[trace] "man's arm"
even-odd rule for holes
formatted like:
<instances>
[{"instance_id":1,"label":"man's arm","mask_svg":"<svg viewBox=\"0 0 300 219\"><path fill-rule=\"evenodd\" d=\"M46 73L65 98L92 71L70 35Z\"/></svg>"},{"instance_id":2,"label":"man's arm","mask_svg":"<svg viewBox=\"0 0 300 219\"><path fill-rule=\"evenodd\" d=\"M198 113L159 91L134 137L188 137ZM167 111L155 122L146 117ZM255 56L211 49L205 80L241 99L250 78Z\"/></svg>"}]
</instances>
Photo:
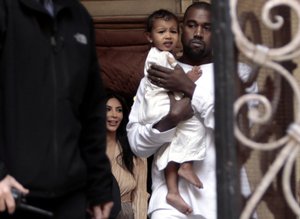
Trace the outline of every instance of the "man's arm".
<instances>
[{"instance_id":1,"label":"man's arm","mask_svg":"<svg viewBox=\"0 0 300 219\"><path fill-rule=\"evenodd\" d=\"M195 114L200 116L203 120L205 126L209 128L214 129L214 96L213 92L209 92L203 88L197 85L189 78L181 67L177 65L174 70L168 69L161 66L156 65L152 65L148 72L148 78L154 83L159 86L169 90L174 91L181 92L191 99L192 108ZM209 72L209 74L213 74L213 72ZM207 81L208 85L211 81ZM157 83L158 80L161 83ZM213 71L213 69L210 70ZM157 79L160 78L160 80Z\"/></svg>"},{"instance_id":2,"label":"man's arm","mask_svg":"<svg viewBox=\"0 0 300 219\"><path fill-rule=\"evenodd\" d=\"M174 94L171 92L168 93L170 100L170 108L169 113L153 126L153 128L155 128L161 132L166 131L173 128L177 126L179 122L186 120L192 117L193 115L193 110L192 110L190 98L186 97L184 97L180 100L175 100Z\"/></svg>"},{"instance_id":3,"label":"man's arm","mask_svg":"<svg viewBox=\"0 0 300 219\"><path fill-rule=\"evenodd\" d=\"M113 200L112 197L112 176L110 163L106 154L106 117L105 96L106 98L104 87L100 73L96 51L94 37L95 37L92 20L90 20L90 35L91 39L90 47L91 57L89 69L87 70L88 80L82 102L80 106L80 121L82 126L82 130L80 134L80 141L79 143L82 157L86 164L87 170L87 197L91 206L101 205L105 205Z\"/></svg>"},{"instance_id":4,"label":"man's arm","mask_svg":"<svg viewBox=\"0 0 300 219\"><path fill-rule=\"evenodd\" d=\"M153 64L149 70L148 71L148 77L152 83L153 83L168 90L175 92L180 92L184 93L184 95L190 98L192 98L196 87L195 83L188 77L182 68L182 67L177 64L174 70L157 65Z\"/></svg>"},{"instance_id":5,"label":"man's arm","mask_svg":"<svg viewBox=\"0 0 300 219\"><path fill-rule=\"evenodd\" d=\"M15 211L16 205L13 197L11 191L12 187L20 191L21 193L26 194L30 191L29 190L25 188L11 176L8 174L8 170L6 168L5 164L0 159L0 212L6 211L6 210L11 214ZM5 9L6 7L3 0L0 0L0 56L1 58L1 53L3 46L6 29L6 13Z\"/></svg>"},{"instance_id":6,"label":"man's arm","mask_svg":"<svg viewBox=\"0 0 300 219\"><path fill-rule=\"evenodd\" d=\"M142 79L136 95L134 103L131 109L131 112L129 116L129 122L127 128L128 137L132 151L138 156L143 157L148 157L155 153L162 145L169 142L173 139L175 132L175 127L180 121L188 119L192 116L192 111L191 106L190 99L186 97L178 101L176 101L173 95L169 93L170 101L170 110L168 114L158 122L155 124L143 124L139 123L138 119L138 115L141 101L144 96L144 79Z\"/></svg>"},{"instance_id":7,"label":"man's arm","mask_svg":"<svg viewBox=\"0 0 300 219\"><path fill-rule=\"evenodd\" d=\"M1 52L3 44L5 31L6 31L6 13L4 4L3 0L0 0L0 52Z\"/></svg>"}]
</instances>

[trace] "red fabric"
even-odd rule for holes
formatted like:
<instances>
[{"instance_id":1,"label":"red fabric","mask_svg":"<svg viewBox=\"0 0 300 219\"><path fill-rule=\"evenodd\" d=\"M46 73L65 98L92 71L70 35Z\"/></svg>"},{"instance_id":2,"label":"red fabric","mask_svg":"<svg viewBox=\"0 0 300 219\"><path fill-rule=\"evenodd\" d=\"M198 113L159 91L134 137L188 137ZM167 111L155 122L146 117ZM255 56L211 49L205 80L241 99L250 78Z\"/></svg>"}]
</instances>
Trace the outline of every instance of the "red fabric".
<instances>
[{"instance_id":1,"label":"red fabric","mask_svg":"<svg viewBox=\"0 0 300 219\"><path fill-rule=\"evenodd\" d=\"M142 30L100 30L96 30L96 42L97 52L104 82L106 88L114 91L120 93L127 98L132 98L135 94L143 74L144 63L149 50L150 46Z\"/></svg>"}]
</instances>

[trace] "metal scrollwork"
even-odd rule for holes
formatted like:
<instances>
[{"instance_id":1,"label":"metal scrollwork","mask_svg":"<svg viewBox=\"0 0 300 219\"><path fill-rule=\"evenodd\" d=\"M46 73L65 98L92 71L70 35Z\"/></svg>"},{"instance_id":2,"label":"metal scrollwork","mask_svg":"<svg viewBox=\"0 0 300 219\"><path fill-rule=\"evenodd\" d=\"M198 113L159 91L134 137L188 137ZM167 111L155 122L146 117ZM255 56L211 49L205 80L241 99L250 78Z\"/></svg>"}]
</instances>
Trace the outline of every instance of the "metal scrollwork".
<instances>
[{"instance_id":1,"label":"metal scrollwork","mask_svg":"<svg viewBox=\"0 0 300 219\"><path fill-rule=\"evenodd\" d=\"M239 24L237 14L237 0L230 0L230 11L232 26L232 30L234 34L236 44L240 52L255 63L265 68L273 70L277 74L278 74L287 81L294 93L295 104L297 104L297 108L300 109L300 90L296 80L278 61L283 61L290 60L300 55L300 2L297 0L270 0L265 3L262 9L262 20L266 26L272 30L276 30L284 24L284 18L280 16L271 16L271 10L278 6L288 6L294 11L298 19L297 29L296 33L291 41L285 45L279 48L269 48L263 45L255 44L247 39L242 30ZM262 143L255 142L241 132L241 131L236 123L234 132L237 139L245 145L253 149L260 150L267 150L280 149L278 155L266 173L248 201L239 218L246 219L250 218L256 207L269 186L283 167L283 189L286 200L288 204L295 214L300 215L300 207L297 201L291 191L290 183L292 168L296 161L299 150L300 142L300 114L296 112L294 120L286 132L286 135L272 142ZM251 101L257 101L264 108L263 113L254 108L249 110L248 117L251 122L261 124L268 122L272 116L272 106L269 100L264 96L257 94L247 94L242 96L235 102L234 109L235 116L237 116L242 106Z\"/></svg>"}]
</instances>

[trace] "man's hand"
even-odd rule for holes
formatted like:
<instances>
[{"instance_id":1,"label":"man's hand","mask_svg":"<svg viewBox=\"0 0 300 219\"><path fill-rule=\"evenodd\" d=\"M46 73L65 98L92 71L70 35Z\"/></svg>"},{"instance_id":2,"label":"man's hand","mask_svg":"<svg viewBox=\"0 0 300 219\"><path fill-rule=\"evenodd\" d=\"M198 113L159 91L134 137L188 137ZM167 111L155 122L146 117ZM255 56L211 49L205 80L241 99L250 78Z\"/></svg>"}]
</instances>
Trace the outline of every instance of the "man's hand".
<instances>
[{"instance_id":1,"label":"man's hand","mask_svg":"<svg viewBox=\"0 0 300 219\"><path fill-rule=\"evenodd\" d=\"M196 86L195 84L185 73L181 66L177 64L174 70L157 65L153 64L148 71L148 77L151 82L156 85L175 92L181 92L185 94L185 96L192 98Z\"/></svg>"},{"instance_id":2,"label":"man's hand","mask_svg":"<svg viewBox=\"0 0 300 219\"><path fill-rule=\"evenodd\" d=\"M2 212L6 210L11 214L14 213L16 206L15 201L12 195L11 190L13 188L14 188L18 190L22 193L26 194L30 191L29 190L25 188L11 176L9 175L8 175L1 181L0 182L0 212Z\"/></svg>"},{"instance_id":3,"label":"man's hand","mask_svg":"<svg viewBox=\"0 0 300 219\"><path fill-rule=\"evenodd\" d=\"M113 202L111 201L112 202L108 202L103 204L97 205L92 207L91 211L92 219L108 219L112 208L113 206Z\"/></svg>"},{"instance_id":4,"label":"man's hand","mask_svg":"<svg viewBox=\"0 0 300 219\"><path fill-rule=\"evenodd\" d=\"M176 100L173 93L169 92L168 94L170 99L170 108L169 113L153 126L155 128L161 132L168 130L175 127L180 122L188 119L192 117L193 115L193 111L191 106L191 102L190 98L186 97L184 97L180 100Z\"/></svg>"}]
</instances>

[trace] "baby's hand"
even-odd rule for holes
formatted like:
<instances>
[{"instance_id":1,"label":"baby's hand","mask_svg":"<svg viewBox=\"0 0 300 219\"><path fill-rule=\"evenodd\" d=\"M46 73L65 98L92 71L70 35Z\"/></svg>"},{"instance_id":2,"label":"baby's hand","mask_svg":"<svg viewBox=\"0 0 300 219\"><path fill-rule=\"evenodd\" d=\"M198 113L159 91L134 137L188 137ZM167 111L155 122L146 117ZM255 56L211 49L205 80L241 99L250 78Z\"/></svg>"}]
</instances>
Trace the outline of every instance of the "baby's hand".
<instances>
[{"instance_id":1,"label":"baby's hand","mask_svg":"<svg viewBox=\"0 0 300 219\"><path fill-rule=\"evenodd\" d=\"M201 76L202 75L202 71L200 66L194 66L187 74L188 77L194 82L198 80Z\"/></svg>"},{"instance_id":2,"label":"baby's hand","mask_svg":"<svg viewBox=\"0 0 300 219\"><path fill-rule=\"evenodd\" d=\"M171 56L170 52L167 57L168 62L172 68L176 68L175 67L177 64L176 60L172 54Z\"/></svg>"}]
</instances>

